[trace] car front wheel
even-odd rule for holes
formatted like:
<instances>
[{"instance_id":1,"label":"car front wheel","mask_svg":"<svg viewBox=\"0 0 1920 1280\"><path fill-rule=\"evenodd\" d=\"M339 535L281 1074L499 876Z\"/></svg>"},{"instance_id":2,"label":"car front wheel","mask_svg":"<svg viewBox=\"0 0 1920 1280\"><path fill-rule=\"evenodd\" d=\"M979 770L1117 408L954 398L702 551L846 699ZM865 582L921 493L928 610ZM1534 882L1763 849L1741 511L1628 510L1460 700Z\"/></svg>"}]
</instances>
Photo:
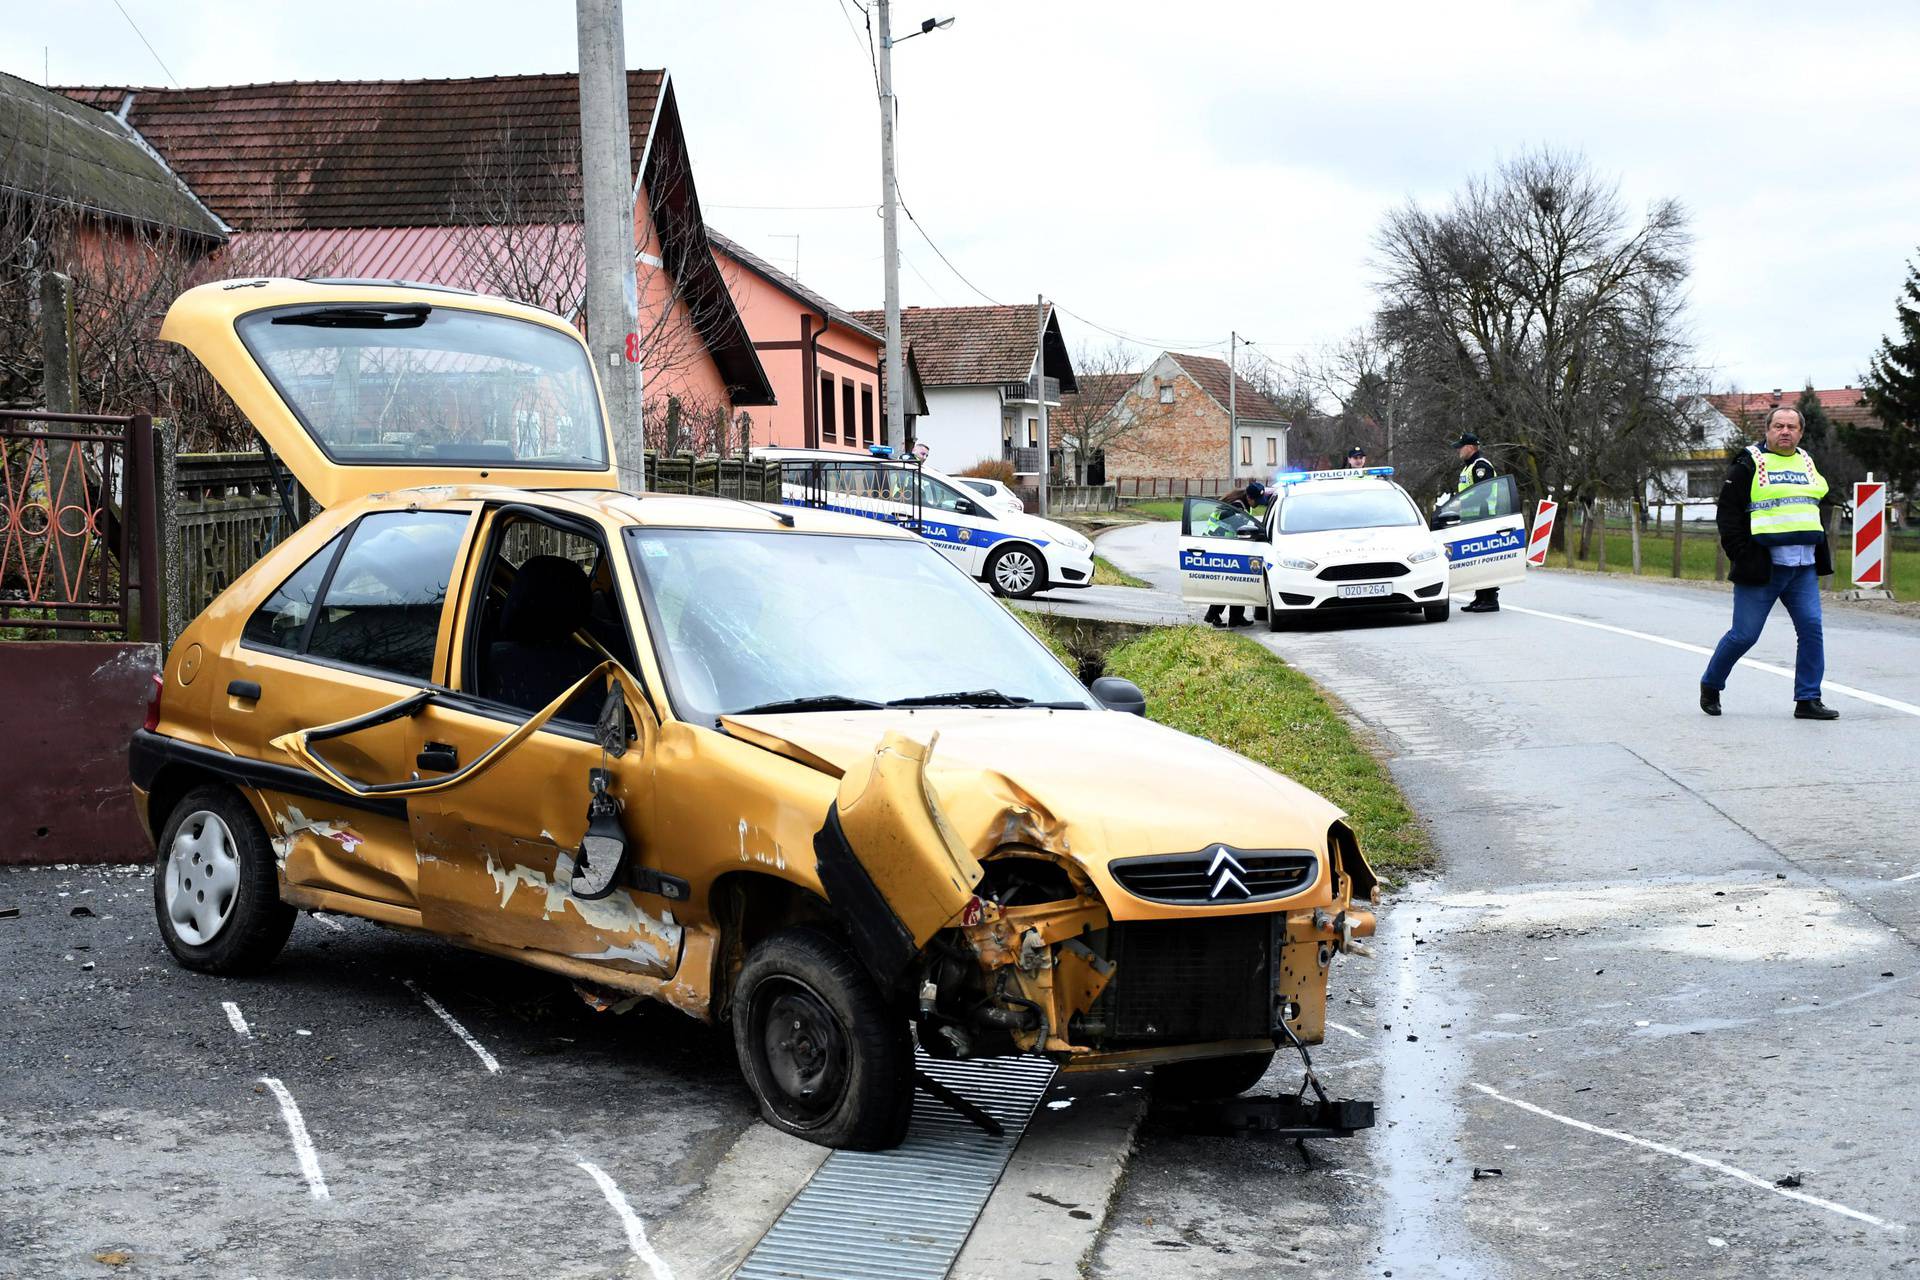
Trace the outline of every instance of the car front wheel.
<instances>
[{"instance_id":1,"label":"car front wheel","mask_svg":"<svg viewBox=\"0 0 1920 1280\"><path fill-rule=\"evenodd\" d=\"M250 807L232 789L207 785L191 791L175 806L157 845L154 876L156 916L164 941L179 963L192 970L229 975L251 974L267 968L282 950L294 923L296 911L279 899L276 864L268 838Z\"/></svg>"},{"instance_id":2,"label":"car front wheel","mask_svg":"<svg viewBox=\"0 0 1920 1280\"><path fill-rule=\"evenodd\" d=\"M1423 606L1424 617L1427 622L1433 623L1446 621L1450 616L1451 606L1450 601L1443 601L1438 603Z\"/></svg>"},{"instance_id":3,"label":"car front wheel","mask_svg":"<svg viewBox=\"0 0 1920 1280\"><path fill-rule=\"evenodd\" d=\"M995 552L988 566L988 580L997 594L1017 598L1027 598L1045 585L1046 575L1037 553L1025 546L1010 546Z\"/></svg>"},{"instance_id":4,"label":"car front wheel","mask_svg":"<svg viewBox=\"0 0 1920 1280\"><path fill-rule=\"evenodd\" d=\"M897 1145L905 1135L913 1097L913 1063L908 1022L903 1012L890 1008L868 973L847 949L825 933L809 928L793 928L773 934L755 948L740 971L732 1003L734 1034L740 1064L768 1124L826 1147L879 1151Z\"/></svg>"}]
</instances>

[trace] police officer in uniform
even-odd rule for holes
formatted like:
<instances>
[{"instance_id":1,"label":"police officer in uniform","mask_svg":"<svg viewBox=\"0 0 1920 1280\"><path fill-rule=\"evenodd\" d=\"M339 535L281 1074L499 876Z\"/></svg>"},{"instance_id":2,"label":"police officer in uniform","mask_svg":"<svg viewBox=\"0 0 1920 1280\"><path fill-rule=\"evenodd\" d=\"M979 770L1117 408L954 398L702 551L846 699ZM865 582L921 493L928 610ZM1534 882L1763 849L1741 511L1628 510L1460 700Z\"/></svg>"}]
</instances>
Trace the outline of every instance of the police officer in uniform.
<instances>
[{"instance_id":1,"label":"police officer in uniform","mask_svg":"<svg viewBox=\"0 0 1920 1280\"><path fill-rule=\"evenodd\" d=\"M1229 492L1220 501L1250 515L1254 505L1266 505L1270 500L1267 489L1257 478L1242 487ZM1217 628L1235 628L1248 625L1245 607L1240 605L1226 606L1215 604L1206 609L1204 621ZM1202 532L1217 536L1231 536L1229 529L1210 527ZM1256 616L1264 612L1257 609Z\"/></svg>"},{"instance_id":2,"label":"police officer in uniform","mask_svg":"<svg viewBox=\"0 0 1920 1280\"><path fill-rule=\"evenodd\" d=\"M1734 666L1757 640L1775 599L1785 604L1796 632L1795 718L1836 720L1840 713L1824 705L1820 696L1824 670L1824 644L1818 578L1834 572L1820 517L1820 503L1829 490L1808 452L1799 448L1803 422L1792 408L1776 408L1770 413L1765 430L1766 448L1753 444L1733 458L1718 500L1716 522L1734 586L1733 625L1720 641L1700 682L1700 706L1709 716L1721 715L1720 695Z\"/></svg>"},{"instance_id":3,"label":"police officer in uniform","mask_svg":"<svg viewBox=\"0 0 1920 1280\"><path fill-rule=\"evenodd\" d=\"M1456 492L1461 494L1475 485L1496 477L1497 471L1491 462L1480 450L1480 441L1478 435L1468 430L1453 443L1462 465L1458 474ZM1463 612L1495 612L1499 610L1499 589L1495 587L1477 590L1473 602L1463 607Z\"/></svg>"}]
</instances>

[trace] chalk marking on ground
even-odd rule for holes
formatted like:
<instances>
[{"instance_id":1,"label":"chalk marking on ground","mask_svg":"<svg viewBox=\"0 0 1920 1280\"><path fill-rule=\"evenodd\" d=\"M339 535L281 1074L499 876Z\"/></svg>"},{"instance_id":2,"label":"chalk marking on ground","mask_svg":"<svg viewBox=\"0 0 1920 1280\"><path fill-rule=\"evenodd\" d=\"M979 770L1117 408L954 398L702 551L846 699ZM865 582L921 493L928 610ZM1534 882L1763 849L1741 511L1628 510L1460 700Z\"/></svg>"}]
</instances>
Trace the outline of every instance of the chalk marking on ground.
<instances>
[{"instance_id":1,"label":"chalk marking on ground","mask_svg":"<svg viewBox=\"0 0 1920 1280\"><path fill-rule=\"evenodd\" d=\"M330 1194L319 1164L316 1150L309 1136L301 1113L291 1094L279 1079L271 1077L261 1077L260 1082L269 1088L277 1100L294 1145L300 1167L314 1200L330 1200Z\"/></svg>"},{"instance_id":2,"label":"chalk marking on ground","mask_svg":"<svg viewBox=\"0 0 1920 1280\"><path fill-rule=\"evenodd\" d=\"M480 1060L488 1072L497 1074L501 1069L497 1060L453 1015L433 997L422 990L411 979L402 979L403 984L424 1002Z\"/></svg>"},{"instance_id":3,"label":"chalk marking on ground","mask_svg":"<svg viewBox=\"0 0 1920 1280\"><path fill-rule=\"evenodd\" d=\"M223 1001L222 1006L229 1022L236 1034L245 1039L251 1040L253 1036L249 1026L237 1004L231 1001Z\"/></svg>"},{"instance_id":4,"label":"chalk marking on ground","mask_svg":"<svg viewBox=\"0 0 1920 1280\"><path fill-rule=\"evenodd\" d=\"M1366 1035L1353 1028L1340 1023L1328 1020L1325 1025L1356 1039L1364 1041L1367 1039Z\"/></svg>"},{"instance_id":5,"label":"chalk marking on ground","mask_svg":"<svg viewBox=\"0 0 1920 1280\"><path fill-rule=\"evenodd\" d=\"M335 932L345 932L345 926L324 913L318 912L312 912L309 917L318 923Z\"/></svg>"},{"instance_id":6,"label":"chalk marking on ground","mask_svg":"<svg viewBox=\"0 0 1920 1280\"><path fill-rule=\"evenodd\" d=\"M1711 657L1714 649L1653 634L1581 618L1509 604L1501 604L1503 610L1560 621L1642 640L1701 655ZM1822 691L1838 693L1920 718L1920 706L1829 681L1823 681ZM1795 674L1791 669L1743 657L1738 664L1794 680Z\"/></svg>"},{"instance_id":7,"label":"chalk marking on ground","mask_svg":"<svg viewBox=\"0 0 1920 1280\"><path fill-rule=\"evenodd\" d=\"M613 1179L595 1164L580 1159L576 1165L591 1176L612 1208L621 1219L631 1251L646 1263L656 1280L673 1280L673 1274L667 1263L655 1251L648 1240L644 1226Z\"/></svg>"},{"instance_id":8,"label":"chalk marking on ground","mask_svg":"<svg viewBox=\"0 0 1920 1280\"><path fill-rule=\"evenodd\" d=\"M1505 1095L1487 1085L1471 1081L1471 1087L1497 1100L1526 1111L1571 1127L1678 1158L1702 1167L1731 1177L1782 1197L1813 1205L1833 1213L1878 1227L1891 1232L1904 1233L1905 1226L1844 1205L1796 1190L1781 1187L1770 1181L1712 1158L1695 1154L1678 1148L1562 1115L1528 1102Z\"/></svg>"},{"instance_id":9,"label":"chalk marking on ground","mask_svg":"<svg viewBox=\"0 0 1920 1280\"><path fill-rule=\"evenodd\" d=\"M1902 883L1918 879L1920 879L1920 871L1916 871L1893 879L1890 883Z\"/></svg>"}]
</instances>

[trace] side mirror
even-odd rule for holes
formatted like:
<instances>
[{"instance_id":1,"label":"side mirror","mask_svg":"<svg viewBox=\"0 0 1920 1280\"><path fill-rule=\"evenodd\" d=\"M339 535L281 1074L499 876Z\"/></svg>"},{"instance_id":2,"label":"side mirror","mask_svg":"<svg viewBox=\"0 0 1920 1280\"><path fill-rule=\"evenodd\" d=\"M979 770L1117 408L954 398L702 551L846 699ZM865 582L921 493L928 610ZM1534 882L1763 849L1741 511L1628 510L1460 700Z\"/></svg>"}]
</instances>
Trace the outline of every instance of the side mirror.
<instances>
[{"instance_id":1,"label":"side mirror","mask_svg":"<svg viewBox=\"0 0 1920 1280\"><path fill-rule=\"evenodd\" d=\"M1146 700L1143 691L1131 681L1116 676L1104 676L1095 680L1090 687L1093 697L1106 709L1145 716Z\"/></svg>"},{"instance_id":2,"label":"side mirror","mask_svg":"<svg viewBox=\"0 0 1920 1280\"><path fill-rule=\"evenodd\" d=\"M1429 522L1429 530L1437 530L1456 525L1460 522L1460 513L1455 510L1435 513Z\"/></svg>"},{"instance_id":3,"label":"side mirror","mask_svg":"<svg viewBox=\"0 0 1920 1280\"><path fill-rule=\"evenodd\" d=\"M968 516L976 516L981 514L979 506L969 499L962 498L957 503L955 509L956 514Z\"/></svg>"},{"instance_id":4,"label":"side mirror","mask_svg":"<svg viewBox=\"0 0 1920 1280\"><path fill-rule=\"evenodd\" d=\"M1263 532L1262 528L1257 525L1247 525L1238 529L1235 536L1244 540L1260 540Z\"/></svg>"}]
</instances>

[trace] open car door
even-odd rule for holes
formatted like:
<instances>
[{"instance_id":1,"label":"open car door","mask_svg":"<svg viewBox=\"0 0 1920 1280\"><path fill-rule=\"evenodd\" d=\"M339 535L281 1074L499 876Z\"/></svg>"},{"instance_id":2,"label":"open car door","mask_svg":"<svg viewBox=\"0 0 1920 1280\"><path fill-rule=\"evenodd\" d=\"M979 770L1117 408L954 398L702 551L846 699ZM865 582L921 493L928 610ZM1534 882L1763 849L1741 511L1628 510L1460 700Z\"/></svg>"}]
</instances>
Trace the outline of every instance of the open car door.
<instances>
[{"instance_id":1,"label":"open car door","mask_svg":"<svg viewBox=\"0 0 1920 1280\"><path fill-rule=\"evenodd\" d=\"M368 282L253 279L209 283L182 294L168 310L159 337L184 346L199 359L315 501L328 508L356 496L428 485L490 482L528 488L618 488L615 460L592 362L577 332L556 314L459 290Z\"/></svg>"},{"instance_id":2,"label":"open car door","mask_svg":"<svg viewBox=\"0 0 1920 1280\"><path fill-rule=\"evenodd\" d=\"M1268 544L1262 523L1239 508L1213 499L1188 497L1183 505L1179 551L1182 599L1191 604L1267 605L1265 578Z\"/></svg>"},{"instance_id":3,"label":"open car door","mask_svg":"<svg viewBox=\"0 0 1920 1280\"><path fill-rule=\"evenodd\" d=\"M1450 591L1457 593L1497 587L1521 581L1525 574L1526 533L1515 476L1507 475L1483 481L1446 499L1436 510L1430 523L1444 542L1450 570Z\"/></svg>"}]
</instances>

